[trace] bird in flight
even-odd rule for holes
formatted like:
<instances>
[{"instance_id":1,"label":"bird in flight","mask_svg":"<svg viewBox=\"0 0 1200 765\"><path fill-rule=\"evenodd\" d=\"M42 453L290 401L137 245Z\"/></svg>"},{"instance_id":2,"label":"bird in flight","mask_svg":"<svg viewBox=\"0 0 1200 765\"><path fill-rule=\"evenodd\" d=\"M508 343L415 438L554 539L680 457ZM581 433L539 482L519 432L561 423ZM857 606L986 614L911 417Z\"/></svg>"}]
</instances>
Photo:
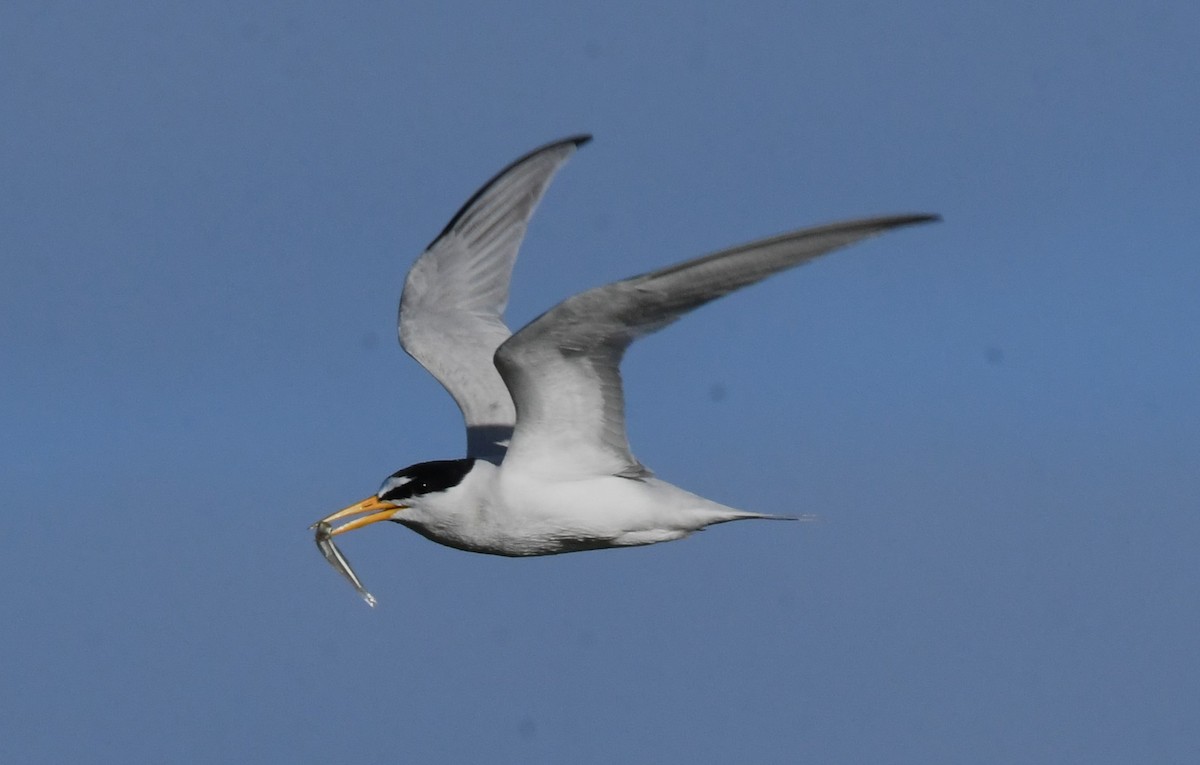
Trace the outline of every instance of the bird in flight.
<instances>
[{"instance_id":1,"label":"bird in flight","mask_svg":"<svg viewBox=\"0 0 1200 765\"><path fill-rule=\"evenodd\" d=\"M707 302L833 250L898 227L937 220L937 215L911 214L853 220L800 230L738 246L573 295L512 334L503 321L513 266L529 220L556 172L591 136L579 135L547 144L516 160L477 190L409 269L400 302L398 331L401 346L445 387L463 412L467 434L467 457L417 463L387 476L376 493L315 523L318 546L369 602L374 604L332 542L333 537L382 521L394 521L438 543L463 550L505 556L535 556L678 540L710 525L745 519L782 519L791 517L744 511L706 499L660 479L634 457L627 439L620 362L632 341L661 329Z\"/></svg>"}]
</instances>

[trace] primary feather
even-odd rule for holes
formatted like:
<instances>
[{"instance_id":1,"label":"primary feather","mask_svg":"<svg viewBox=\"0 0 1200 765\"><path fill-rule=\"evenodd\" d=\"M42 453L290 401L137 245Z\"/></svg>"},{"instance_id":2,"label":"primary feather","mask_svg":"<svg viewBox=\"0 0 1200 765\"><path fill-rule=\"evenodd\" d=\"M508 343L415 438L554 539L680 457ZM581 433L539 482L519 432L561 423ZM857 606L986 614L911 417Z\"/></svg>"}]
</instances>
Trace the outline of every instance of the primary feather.
<instances>
[{"instance_id":1,"label":"primary feather","mask_svg":"<svg viewBox=\"0 0 1200 765\"><path fill-rule=\"evenodd\" d=\"M528 222L557 170L591 136L581 135L557 141L534 150L502 170L469 199L414 264L406 279L399 310L398 330L401 346L445 387L461 409L468 430L468 456L499 462L516 419L512 400L492 361L495 349L511 335L502 318L507 303L512 270Z\"/></svg>"},{"instance_id":2,"label":"primary feather","mask_svg":"<svg viewBox=\"0 0 1200 765\"><path fill-rule=\"evenodd\" d=\"M496 365L515 401L517 423L503 467L507 470L534 470L548 478L574 478L606 474L635 477L649 474L631 453L626 434L623 395L619 364L625 351L634 340L661 329L701 305L788 268L796 267L838 248L897 227L936 220L931 215L904 215L850 221L797 231L735 247L581 293L559 303L502 344L496 354Z\"/></svg>"}]
</instances>

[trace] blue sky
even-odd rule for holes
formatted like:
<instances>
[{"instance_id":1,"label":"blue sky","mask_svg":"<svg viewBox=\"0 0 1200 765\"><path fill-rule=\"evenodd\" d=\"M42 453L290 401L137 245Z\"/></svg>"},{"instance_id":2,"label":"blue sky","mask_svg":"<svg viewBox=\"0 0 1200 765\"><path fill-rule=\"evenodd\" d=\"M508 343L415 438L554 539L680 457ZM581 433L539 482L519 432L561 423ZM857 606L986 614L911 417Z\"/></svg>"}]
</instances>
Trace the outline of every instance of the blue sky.
<instances>
[{"instance_id":1,"label":"blue sky","mask_svg":"<svg viewBox=\"0 0 1200 765\"><path fill-rule=\"evenodd\" d=\"M990 9L956 3L479 3L5 4L0 11L0 459L7 528L1 540L0 760L7 762L923 762L1183 763L1199 758L1200 476L1200 286L1198 5L1183 2L1022 4ZM662 477L723 502L765 512L818 512L816 525L732 524L669 545L520 561L441 548L391 524L348 537L342 546L381 604L369 611L319 557L306 525L375 489L386 474L413 461L458 456L464 440L454 403L394 342L394 311L406 268L476 187L517 155L548 140L586 130L597 137L561 171L532 225L516 271L508 319L516 327L573 292L729 245L828 220L889 213L940 212L944 223L887 235L714 304L633 348L625 365L632 446Z\"/></svg>"}]
</instances>

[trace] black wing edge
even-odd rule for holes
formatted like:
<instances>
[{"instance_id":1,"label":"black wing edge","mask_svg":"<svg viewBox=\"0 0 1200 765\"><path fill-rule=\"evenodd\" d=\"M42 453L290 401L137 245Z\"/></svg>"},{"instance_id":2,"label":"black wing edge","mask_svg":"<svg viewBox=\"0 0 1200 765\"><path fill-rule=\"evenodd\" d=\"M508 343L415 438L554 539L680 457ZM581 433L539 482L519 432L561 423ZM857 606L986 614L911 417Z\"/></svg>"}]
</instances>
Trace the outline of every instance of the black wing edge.
<instances>
[{"instance_id":1,"label":"black wing edge","mask_svg":"<svg viewBox=\"0 0 1200 765\"><path fill-rule=\"evenodd\" d=\"M917 214L911 214L897 217L906 219L898 225L908 225L928 223L937 223L943 221L943 215L936 213L921 213Z\"/></svg>"},{"instance_id":2,"label":"black wing edge","mask_svg":"<svg viewBox=\"0 0 1200 765\"><path fill-rule=\"evenodd\" d=\"M463 204L437 236L430 243L425 249L429 250L451 231L458 221L475 202L493 185L502 177L511 170L539 153L568 144L572 144L577 148L586 144L592 140L592 136L588 134L577 134L545 144L528 152L510 163L497 173L484 184Z\"/></svg>"}]
</instances>

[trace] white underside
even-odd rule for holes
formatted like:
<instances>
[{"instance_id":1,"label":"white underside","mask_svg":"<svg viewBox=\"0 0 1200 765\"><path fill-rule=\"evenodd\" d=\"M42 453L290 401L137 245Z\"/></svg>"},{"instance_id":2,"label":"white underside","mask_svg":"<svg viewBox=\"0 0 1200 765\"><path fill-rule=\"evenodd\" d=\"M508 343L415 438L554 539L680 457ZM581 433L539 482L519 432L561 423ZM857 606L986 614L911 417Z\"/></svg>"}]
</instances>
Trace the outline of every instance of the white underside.
<instances>
[{"instance_id":1,"label":"white underside","mask_svg":"<svg viewBox=\"0 0 1200 765\"><path fill-rule=\"evenodd\" d=\"M410 507L397 512L393 519L442 544L471 551L512 556L547 555L581 550L652 544L679 539L712 524L743 519L779 517L741 511L708 500L655 478L636 479L608 476L556 481L514 472L480 460L457 487L415 499Z\"/></svg>"}]
</instances>

